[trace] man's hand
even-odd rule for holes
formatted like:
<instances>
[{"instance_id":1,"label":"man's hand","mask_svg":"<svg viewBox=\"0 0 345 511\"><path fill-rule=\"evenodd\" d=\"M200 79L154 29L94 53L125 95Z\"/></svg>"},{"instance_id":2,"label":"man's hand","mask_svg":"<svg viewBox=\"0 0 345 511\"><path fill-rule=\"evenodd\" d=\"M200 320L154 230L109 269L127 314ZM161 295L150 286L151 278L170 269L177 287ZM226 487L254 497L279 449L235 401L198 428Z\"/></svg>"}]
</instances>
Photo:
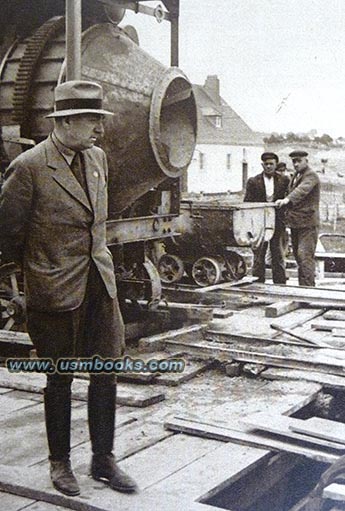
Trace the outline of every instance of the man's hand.
<instances>
[{"instance_id":1,"label":"man's hand","mask_svg":"<svg viewBox=\"0 0 345 511\"><path fill-rule=\"evenodd\" d=\"M280 207L285 206L289 204L290 200L288 197L283 198L285 199L279 199L275 201L275 205L276 204L278 208L282 208Z\"/></svg>"}]
</instances>

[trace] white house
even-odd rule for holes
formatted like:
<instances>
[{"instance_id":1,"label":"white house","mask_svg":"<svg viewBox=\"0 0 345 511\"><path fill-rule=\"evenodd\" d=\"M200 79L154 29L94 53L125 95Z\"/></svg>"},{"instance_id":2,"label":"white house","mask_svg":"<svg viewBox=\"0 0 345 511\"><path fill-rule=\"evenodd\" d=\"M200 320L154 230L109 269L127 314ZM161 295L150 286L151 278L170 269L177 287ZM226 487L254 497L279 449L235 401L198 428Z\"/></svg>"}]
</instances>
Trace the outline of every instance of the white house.
<instances>
[{"instance_id":1,"label":"white house","mask_svg":"<svg viewBox=\"0 0 345 511\"><path fill-rule=\"evenodd\" d=\"M202 192L211 193L216 192L241 191L246 178L256 174L261 171L261 162L260 157L264 149L263 137L252 130L241 118L220 96L220 84L217 75L207 76L204 86L194 84L193 89L195 94L198 113L198 132L196 149L191 163L188 170L188 192ZM243 166L243 162L247 162L247 167Z\"/></svg>"}]
</instances>

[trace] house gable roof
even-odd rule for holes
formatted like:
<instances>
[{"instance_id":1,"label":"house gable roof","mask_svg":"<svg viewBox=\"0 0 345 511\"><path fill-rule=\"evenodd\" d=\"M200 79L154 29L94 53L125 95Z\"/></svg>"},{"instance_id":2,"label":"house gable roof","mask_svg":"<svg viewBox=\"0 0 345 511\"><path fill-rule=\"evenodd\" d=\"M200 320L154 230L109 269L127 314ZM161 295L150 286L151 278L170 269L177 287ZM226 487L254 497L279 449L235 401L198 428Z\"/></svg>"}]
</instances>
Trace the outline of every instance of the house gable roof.
<instances>
[{"instance_id":1,"label":"house gable roof","mask_svg":"<svg viewBox=\"0 0 345 511\"><path fill-rule=\"evenodd\" d=\"M252 130L238 114L220 97L216 100L212 99L211 95L205 90L204 86L198 85L193 85L193 89L195 96L197 105L198 125L198 131L197 142L200 144L240 145L254 145L263 146L263 139L260 134ZM216 128L215 119L216 116L221 116L221 126Z\"/></svg>"}]
</instances>

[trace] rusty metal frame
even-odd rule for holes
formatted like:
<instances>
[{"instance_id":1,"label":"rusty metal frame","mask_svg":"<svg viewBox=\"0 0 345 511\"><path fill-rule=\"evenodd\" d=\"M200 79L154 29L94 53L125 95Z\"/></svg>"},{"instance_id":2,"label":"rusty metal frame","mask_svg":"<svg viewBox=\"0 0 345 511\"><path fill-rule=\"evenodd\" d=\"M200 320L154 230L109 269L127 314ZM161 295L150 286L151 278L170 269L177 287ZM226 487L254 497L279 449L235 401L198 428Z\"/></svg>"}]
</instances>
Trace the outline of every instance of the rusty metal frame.
<instances>
[{"instance_id":1,"label":"rusty metal frame","mask_svg":"<svg viewBox=\"0 0 345 511\"><path fill-rule=\"evenodd\" d=\"M116 220L107 220L107 245L116 245L125 243L142 242L152 240L157 240L178 235L176 232L178 225L178 220L177 216L167 215L155 215L157 216L139 217L134 217Z\"/></svg>"},{"instance_id":2,"label":"rusty metal frame","mask_svg":"<svg viewBox=\"0 0 345 511\"><path fill-rule=\"evenodd\" d=\"M160 21L164 20L169 21L171 25L170 36L170 66L179 66L179 22L180 0L162 0L162 2L167 11L161 9L161 17ZM133 1L129 0L98 0L99 2L113 7L115 4L138 13L144 14L156 17L157 20L157 8L152 8L143 4L149 0L137 0Z\"/></svg>"}]
</instances>

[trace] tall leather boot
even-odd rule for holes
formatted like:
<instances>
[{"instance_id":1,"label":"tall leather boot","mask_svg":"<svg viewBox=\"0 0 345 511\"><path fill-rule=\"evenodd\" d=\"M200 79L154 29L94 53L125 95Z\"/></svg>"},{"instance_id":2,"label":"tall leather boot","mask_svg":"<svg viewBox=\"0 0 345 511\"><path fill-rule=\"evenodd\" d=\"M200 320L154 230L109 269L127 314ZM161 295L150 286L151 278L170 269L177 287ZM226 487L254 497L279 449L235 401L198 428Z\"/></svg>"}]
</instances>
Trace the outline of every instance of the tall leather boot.
<instances>
[{"instance_id":1,"label":"tall leather boot","mask_svg":"<svg viewBox=\"0 0 345 511\"><path fill-rule=\"evenodd\" d=\"M70 385L48 385L44 390L45 418L48 444L50 453L49 457L50 463L50 474L53 485L59 491L67 495L71 496L80 495L80 490L77 481L72 471L70 461L70 437L71 415L71 390Z\"/></svg>"},{"instance_id":2,"label":"tall leather boot","mask_svg":"<svg viewBox=\"0 0 345 511\"><path fill-rule=\"evenodd\" d=\"M112 453L114 441L115 421L116 391L116 385L91 384L89 387L88 400L88 416L90 436L93 454L91 465L91 476L96 480L101 480L107 483L112 489L127 493L132 493L137 490L137 486L135 482L119 468Z\"/></svg>"}]
</instances>

